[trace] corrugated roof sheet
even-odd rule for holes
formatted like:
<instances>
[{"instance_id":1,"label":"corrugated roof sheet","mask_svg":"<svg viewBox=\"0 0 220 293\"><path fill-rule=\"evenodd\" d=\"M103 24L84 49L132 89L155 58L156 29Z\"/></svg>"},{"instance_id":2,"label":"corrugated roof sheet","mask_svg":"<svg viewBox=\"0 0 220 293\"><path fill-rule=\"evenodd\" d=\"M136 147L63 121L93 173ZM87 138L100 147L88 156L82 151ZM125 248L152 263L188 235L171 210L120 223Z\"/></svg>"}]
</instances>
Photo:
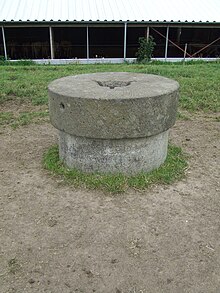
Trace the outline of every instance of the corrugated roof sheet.
<instances>
[{"instance_id":1,"label":"corrugated roof sheet","mask_svg":"<svg viewBox=\"0 0 220 293\"><path fill-rule=\"evenodd\" d=\"M83 21L154 21L162 21L201 22L220 22L220 0L0 0L0 21Z\"/></svg>"}]
</instances>

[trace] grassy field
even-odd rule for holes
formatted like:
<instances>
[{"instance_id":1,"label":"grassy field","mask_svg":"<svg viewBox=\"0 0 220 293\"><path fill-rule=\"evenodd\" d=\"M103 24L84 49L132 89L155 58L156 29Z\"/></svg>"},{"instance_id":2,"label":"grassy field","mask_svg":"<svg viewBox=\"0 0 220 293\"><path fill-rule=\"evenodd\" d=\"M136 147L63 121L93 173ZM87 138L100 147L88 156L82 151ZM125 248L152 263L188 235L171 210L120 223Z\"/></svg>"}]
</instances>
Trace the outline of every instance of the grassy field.
<instances>
[{"instance_id":1,"label":"grassy field","mask_svg":"<svg viewBox=\"0 0 220 293\"><path fill-rule=\"evenodd\" d=\"M48 99L47 94L47 86L49 82L57 78L65 76L86 73L111 71L124 72L124 71L131 72L149 73L169 77L177 80L180 84L180 108L191 112L200 111L207 111L216 112L220 111L220 62L207 63L203 62L190 62L188 63L162 63L153 63L145 65L133 64L105 64L83 65L78 64L72 65L61 65L57 66L51 65L0 65L0 106L7 101L12 101L22 103L30 103L33 105L40 105L47 104Z\"/></svg>"},{"instance_id":2,"label":"grassy field","mask_svg":"<svg viewBox=\"0 0 220 293\"><path fill-rule=\"evenodd\" d=\"M180 97L178 118L187 119L187 111L191 113L201 111L211 113L216 113L220 111L220 62L209 63L199 62L191 62L189 63L152 63L143 65L137 64L105 64L83 65L78 64L54 66L50 65L35 65L26 63L9 65L5 64L0 65L0 110L0 125L10 125L14 128L34 122L45 121L49 116L47 105L48 101L47 86L54 79L65 76L85 73L114 71L121 72L134 72L147 73L166 76L177 80L180 84ZM134 177L128 177L118 174L114 175L86 174L81 173L76 170L69 170L63 166L59 160L57 147L50 149L44 157L44 164L46 168L54 173L63 177L76 186L83 186L91 188L100 188L114 193L121 192L130 187L140 189L145 188L152 184L159 183L172 183L173 181L182 177L187 166L185 158L180 149L174 146L170 146L167 160L163 166L149 174L140 174Z\"/></svg>"}]
</instances>

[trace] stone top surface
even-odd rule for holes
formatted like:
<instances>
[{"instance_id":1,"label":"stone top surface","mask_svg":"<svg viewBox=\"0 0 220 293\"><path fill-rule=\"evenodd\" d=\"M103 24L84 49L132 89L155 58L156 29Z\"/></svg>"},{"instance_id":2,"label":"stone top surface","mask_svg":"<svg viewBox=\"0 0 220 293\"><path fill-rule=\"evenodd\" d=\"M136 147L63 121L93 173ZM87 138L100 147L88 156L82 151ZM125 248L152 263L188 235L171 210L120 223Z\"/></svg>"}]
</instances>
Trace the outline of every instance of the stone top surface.
<instances>
[{"instance_id":1,"label":"stone top surface","mask_svg":"<svg viewBox=\"0 0 220 293\"><path fill-rule=\"evenodd\" d=\"M176 81L160 76L148 74L121 72L109 72L105 73L100 73L86 74L64 77L51 82L49 86L49 91L64 96L73 97L78 97L88 99L126 99L154 97L170 93L178 89L179 85Z\"/></svg>"},{"instance_id":2,"label":"stone top surface","mask_svg":"<svg viewBox=\"0 0 220 293\"><path fill-rule=\"evenodd\" d=\"M72 135L83 137L98 139L114 139L131 138L148 137L166 131L175 123L178 99L178 92L179 84L173 80L159 76L135 73L114 73L97 73L66 77L53 81L49 86L49 106L51 123L58 129Z\"/></svg>"}]
</instances>

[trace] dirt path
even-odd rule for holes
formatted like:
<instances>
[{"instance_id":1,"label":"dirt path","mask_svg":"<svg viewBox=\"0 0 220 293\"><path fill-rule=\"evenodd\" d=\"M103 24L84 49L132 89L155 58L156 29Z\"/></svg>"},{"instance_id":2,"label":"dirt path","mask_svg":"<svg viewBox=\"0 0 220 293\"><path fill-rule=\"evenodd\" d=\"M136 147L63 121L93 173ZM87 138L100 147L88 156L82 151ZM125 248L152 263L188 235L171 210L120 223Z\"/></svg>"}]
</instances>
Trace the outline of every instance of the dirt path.
<instances>
[{"instance_id":1,"label":"dirt path","mask_svg":"<svg viewBox=\"0 0 220 293\"><path fill-rule=\"evenodd\" d=\"M1 130L0 139L0 264L0 293L44 292L57 293L144 293L162 293L171 292L204 293L220 293L220 123L211 118L198 117L190 121L178 121L171 133L171 140L190 154L190 166L185 179L170 186L154 186L149 190L142 192L131 190L124 195L113 196L100 192L74 189L73 187L64 185L60 179L51 177L41 166L42 154L50 145L56 143L56 132L49 124L31 125L14 130L7 128Z\"/></svg>"}]
</instances>

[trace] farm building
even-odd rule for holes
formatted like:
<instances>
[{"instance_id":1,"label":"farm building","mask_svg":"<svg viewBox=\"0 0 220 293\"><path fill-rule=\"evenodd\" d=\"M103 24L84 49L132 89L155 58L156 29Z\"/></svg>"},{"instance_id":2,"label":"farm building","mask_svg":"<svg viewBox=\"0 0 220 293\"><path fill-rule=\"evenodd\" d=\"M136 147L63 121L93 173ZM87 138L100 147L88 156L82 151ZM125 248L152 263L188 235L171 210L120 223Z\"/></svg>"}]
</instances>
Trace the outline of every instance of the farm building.
<instances>
[{"instance_id":1,"label":"farm building","mask_svg":"<svg viewBox=\"0 0 220 293\"><path fill-rule=\"evenodd\" d=\"M28 59L33 59L39 62L47 60L54 63L63 61L92 62L100 60L115 62L134 59L139 45L139 38L152 36L156 44L153 57L162 60L190 58L220 58L220 0L153 0L30 0L0 0L0 54L9 60Z\"/></svg>"}]
</instances>

